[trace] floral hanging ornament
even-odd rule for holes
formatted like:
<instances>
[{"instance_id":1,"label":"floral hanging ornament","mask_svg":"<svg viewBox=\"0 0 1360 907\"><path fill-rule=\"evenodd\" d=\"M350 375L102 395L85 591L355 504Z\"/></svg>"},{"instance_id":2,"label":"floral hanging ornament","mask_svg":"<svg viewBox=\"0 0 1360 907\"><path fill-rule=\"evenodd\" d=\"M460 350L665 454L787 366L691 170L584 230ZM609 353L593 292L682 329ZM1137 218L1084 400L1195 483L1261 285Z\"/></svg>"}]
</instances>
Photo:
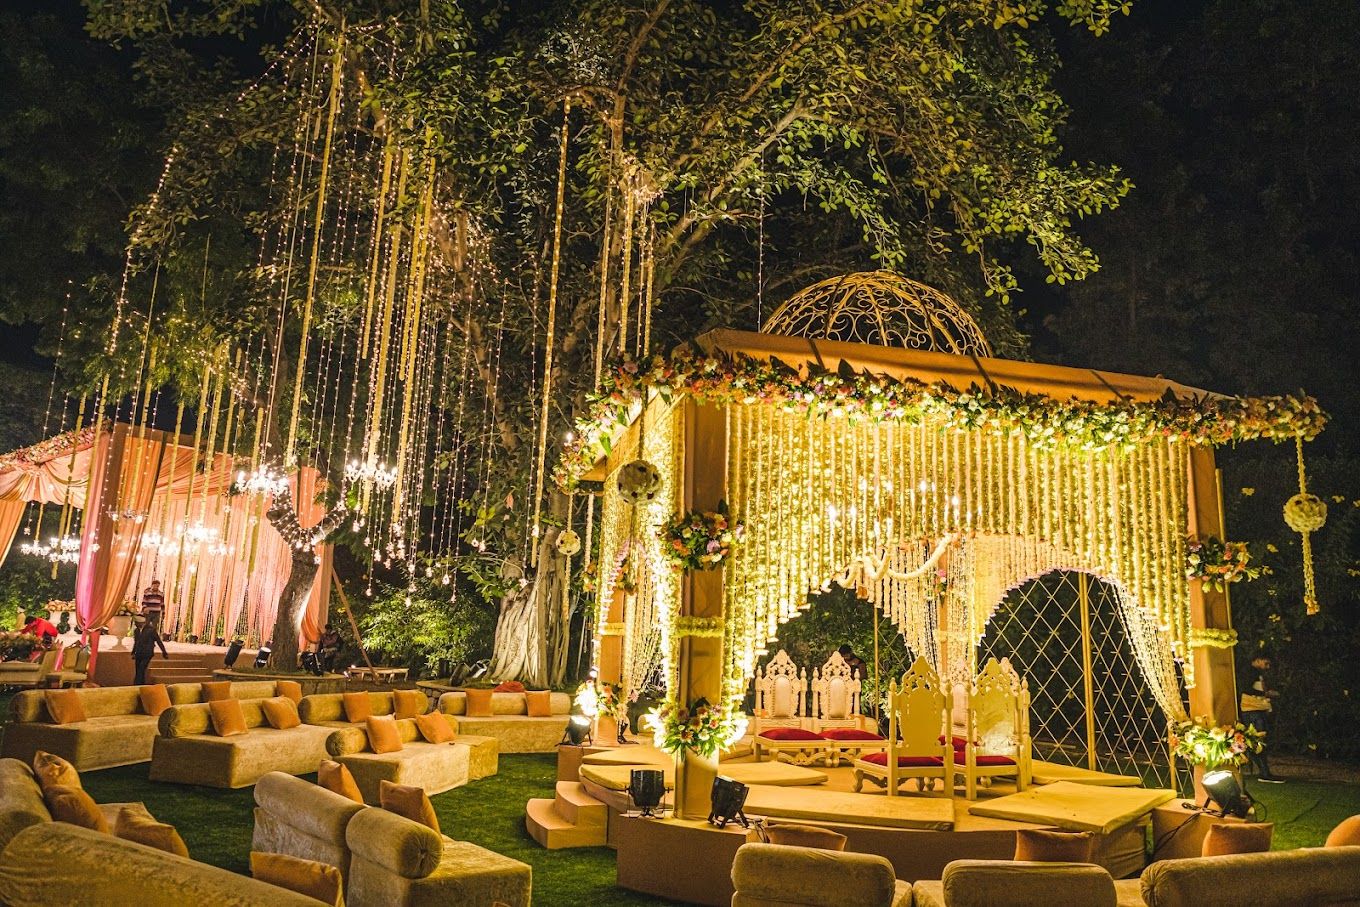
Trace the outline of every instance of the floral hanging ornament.
<instances>
[{"instance_id":1,"label":"floral hanging ornament","mask_svg":"<svg viewBox=\"0 0 1360 907\"><path fill-rule=\"evenodd\" d=\"M579 534L570 529L564 529L556 538L554 544L559 554L569 558L580 552L582 544Z\"/></svg>"},{"instance_id":2,"label":"floral hanging ornament","mask_svg":"<svg viewBox=\"0 0 1360 907\"><path fill-rule=\"evenodd\" d=\"M1261 575L1263 568L1250 566L1251 555L1246 542L1226 542L1213 535L1204 537L1189 536L1187 540L1186 561L1186 575L1188 579L1201 581L1205 589L1224 592L1230 584L1255 579Z\"/></svg>"},{"instance_id":3,"label":"floral hanging ornament","mask_svg":"<svg viewBox=\"0 0 1360 907\"><path fill-rule=\"evenodd\" d=\"M620 468L617 479L617 484L620 495L624 500L634 505L649 503L656 499L661 489L662 479L659 470L648 461L639 459L628 463Z\"/></svg>"},{"instance_id":4,"label":"floral hanging ornament","mask_svg":"<svg viewBox=\"0 0 1360 907\"><path fill-rule=\"evenodd\" d=\"M1297 469L1299 492L1287 501L1283 510L1284 519L1291 529L1300 533L1304 573L1304 600L1306 613L1310 615L1316 614L1321 610L1316 595L1315 570L1313 560L1310 534L1320 529L1325 525L1327 514L1326 504L1318 497L1308 492L1303 451L1303 435L1296 435Z\"/></svg>"},{"instance_id":5,"label":"floral hanging ornament","mask_svg":"<svg viewBox=\"0 0 1360 907\"><path fill-rule=\"evenodd\" d=\"M675 566L683 569L704 570L716 569L730 556L732 549L744 540L744 525L731 518L723 501L716 512L694 511L677 515L658 530L662 552Z\"/></svg>"},{"instance_id":6,"label":"floral hanging ornament","mask_svg":"<svg viewBox=\"0 0 1360 907\"><path fill-rule=\"evenodd\" d=\"M1285 521L1292 530L1301 534L1315 532L1325 525L1327 517L1327 506L1319 497L1310 493L1299 493L1290 498L1284 506L1283 513Z\"/></svg>"}]
</instances>

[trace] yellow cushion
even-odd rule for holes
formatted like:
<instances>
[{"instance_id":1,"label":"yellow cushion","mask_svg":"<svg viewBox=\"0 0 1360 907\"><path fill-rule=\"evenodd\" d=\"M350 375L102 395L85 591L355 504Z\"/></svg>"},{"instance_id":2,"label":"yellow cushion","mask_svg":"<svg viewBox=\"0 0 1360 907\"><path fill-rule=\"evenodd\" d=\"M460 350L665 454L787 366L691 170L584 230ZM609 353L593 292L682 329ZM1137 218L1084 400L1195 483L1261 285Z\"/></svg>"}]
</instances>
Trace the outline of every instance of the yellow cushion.
<instances>
[{"instance_id":1,"label":"yellow cushion","mask_svg":"<svg viewBox=\"0 0 1360 907\"><path fill-rule=\"evenodd\" d=\"M1237 854L1262 853L1270 850L1273 833L1273 823L1233 823L1212 825L1203 841L1201 856L1221 856Z\"/></svg>"},{"instance_id":2,"label":"yellow cushion","mask_svg":"<svg viewBox=\"0 0 1360 907\"><path fill-rule=\"evenodd\" d=\"M768 825L764 831L766 842L772 844L805 847L844 852L847 840L846 836L826 828L796 824Z\"/></svg>"},{"instance_id":3,"label":"yellow cushion","mask_svg":"<svg viewBox=\"0 0 1360 907\"><path fill-rule=\"evenodd\" d=\"M300 702L302 697L302 688L300 683L296 681L282 680L276 682L276 690L278 695L289 698L296 704Z\"/></svg>"},{"instance_id":4,"label":"yellow cushion","mask_svg":"<svg viewBox=\"0 0 1360 907\"><path fill-rule=\"evenodd\" d=\"M1067 832L1036 829L1017 829L1014 861L1035 862L1090 863L1094 840L1090 832Z\"/></svg>"},{"instance_id":5,"label":"yellow cushion","mask_svg":"<svg viewBox=\"0 0 1360 907\"><path fill-rule=\"evenodd\" d=\"M231 681L214 681L201 683L202 701L207 702L211 702L231 698Z\"/></svg>"},{"instance_id":6,"label":"yellow cushion","mask_svg":"<svg viewBox=\"0 0 1360 907\"><path fill-rule=\"evenodd\" d=\"M43 791L44 800L54 821L65 822L108 834L109 828L107 822L90 795L81 789L59 785L53 785Z\"/></svg>"},{"instance_id":7,"label":"yellow cushion","mask_svg":"<svg viewBox=\"0 0 1360 907\"><path fill-rule=\"evenodd\" d=\"M1352 846L1360 846L1360 815L1346 818L1330 832L1325 842L1325 847Z\"/></svg>"},{"instance_id":8,"label":"yellow cushion","mask_svg":"<svg viewBox=\"0 0 1360 907\"><path fill-rule=\"evenodd\" d=\"M1090 831L1106 834L1131 824L1160 805L1176 797L1176 792L1167 789L1107 788L1060 781L1044 786L976 803L969 807L969 813L976 816L1003 819L1076 831Z\"/></svg>"},{"instance_id":9,"label":"yellow cushion","mask_svg":"<svg viewBox=\"0 0 1360 907\"><path fill-rule=\"evenodd\" d=\"M342 694L344 711L346 716L346 720L352 723L358 723L366 721L372 714L372 705L370 695L366 692L347 692Z\"/></svg>"},{"instance_id":10,"label":"yellow cushion","mask_svg":"<svg viewBox=\"0 0 1360 907\"><path fill-rule=\"evenodd\" d=\"M379 797L381 808L426 826L441 834L438 818L425 791L419 787L395 784L386 780L380 780Z\"/></svg>"},{"instance_id":11,"label":"yellow cushion","mask_svg":"<svg viewBox=\"0 0 1360 907\"><path fill-rule=\"evenodd\" d=\"M525 693L527 714L528 717L552 717L552 712L550 703L551 691L529 691Z\"/></svg>"},{"instance_id":12,"label":"yellow cushion","mask_svg":"<svg viewBox=\"0 0 1360 907\"><path fill-rule=\"evenodd\" d=\"M278 886L336 907L343 907L343 878L338 868L324 863L281 854L256 852L252 850L250 857L252 875L258 880Z\"/></svg>"},{"instance_id":13,"label":"yellow cushion","mask_svg":"<svg viewBox=\"0 0 1360 907\"><path fill-rule=\"evenodd\" d=\"M374 753L379 754L397 752L402 749L402 742L394 717L390 716L372 716L367 719L367 732L370 748Z\"/></svg>"},{"instance_id":14,"label":"yellow cushion","mask_svg":"<svg viewBox=\"0 0 1360 907\"><path fill-rule=\"evenodd\" d=\"M86 721L87 719L83 703L79 694L74 690L49 690L44 693L45 704L49 713L56 724L68 724Z\"/></svg>"},{"instance_id":15,"label":"yellow cushion","mask_svg":"<svg viewBox=\"0 0 1360 907\"><path fill-rule=\"evenodd\" d=\"M33 758L33 770L40 786L44 791L51 786L64 786L83 790L79 774L73 765L62 757L38 749Z\"/></svg>"},{"instance_id":16,"label":"yellow cushion","mask_svg":"<svg viewBox=\"0 0 1360 907\"><path fill-rule=\"evenodd\" d=\"M428 705L428 699L424 692L418 690L395 690L393 694L394 698L394 714L397 719L414 718L424 713Z\"/></svg>"},{"instance_id":17,"label":"yellow cushion","mask_svg":"<svg viewBox=\"0 0 1360 907\"><path fill-rule=\"evenodd\" d=\"M222 699L208 702L211 722L215 732L218 736L228 736L245 734L247 730L243 711L239 700L231 699Z\"/></svg>"},{"instance_id":18,"label":"yellow cushion","mask_svg":"<svg viewBox=\"0 0 1360 907\"><path fill-rule=\"evenodd\" d=\"M125 807L119 811L113 831L116 837L135 842L183 857L188 858L189 854L186 846L174 826L160 822L136 809Z\"/></svg>"},{"instance_id":19,"label":"yellow cushion","mask_svg":"<svg viewBox=\"0 0 1360 907\"><path fill-rule=\"evenodd\" d=\"M296 727L301 724L296 705L292 699L285 696L266 698L260 702L265 717L270 726L276 729L286 729Z\"/></svg>"},{"instance_id":20,"label":"yellow cushion","mask_svg":"<svg viewBox=\"0 0 1360 907\"><path fill-rule=\"evenodd\" d=\"M346 797L360 804L364 803L363 797L351 772L345 765L331 760L323 760L320 764L318 772L318 785L330 791Z\"/></svg>"},{"instance_id":21,"label":"yellow cushion","mask_svg":"<svg viewBox=\"0 0 1360 907\"><path fill-rule=\"evenodd\" d=\"M455 737L455 733L442 713L436 711L416 716L415 721L418 729L425 740L430 743L445 743L452 742Z\"/></svg>"},{"instance_id":22,"label":"yellow cushion","mask_svg":"<svg viewBox=\"0 0 1360 907\"><path fill-rule=\"evenodd\" d=\"M147 685L139 687L139 697L142 709L148 715L156 717L171 706L167 686L162 682L161 684Z\"/></svg>"},{"instance_id":23,"label":"yellow cushion","mask_svg":"<svg viewBox=\"0 0 1360 907\"><path fill-rule=\"evenodd\" d=\"M466 717L492 717L492 689L469 689L465 691L466 697Z\"/></svg>"}]
</instances>

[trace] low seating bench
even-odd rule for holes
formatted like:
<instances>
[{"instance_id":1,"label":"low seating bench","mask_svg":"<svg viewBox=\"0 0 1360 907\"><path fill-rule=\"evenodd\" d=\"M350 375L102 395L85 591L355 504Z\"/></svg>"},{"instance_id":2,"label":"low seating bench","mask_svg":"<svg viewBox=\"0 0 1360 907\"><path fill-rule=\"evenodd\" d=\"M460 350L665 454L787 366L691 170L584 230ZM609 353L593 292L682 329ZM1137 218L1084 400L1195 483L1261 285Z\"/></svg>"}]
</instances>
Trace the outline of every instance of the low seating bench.
<instances>
[{"instance_id":1,"label":"low seating bench","mask_svg":"<svg viewBox=\"0 0 1360 907\"><path fill-rule=\"evenodd\" d=\"M303 775L315 771L326 754L327 741L335 729L305 724L286 729L275 729L267 724L259 700L241 700L247 733L225 737L213 733L208 703L174 706L161 714L159 721L160 735L155 738L149 780L224 788L248 787L271 770Z\"/></svg>"},{"instance_id":2,"label":"low seating bench","mask_svg":"<svg viewBox=\"0 0 1360 907\"><path fill-rule=\"evenodd\" d=\"M453 691L440 696L438 706L440 712L456 717L460 734L497 738L500 753L552 752L563 737L571 707L571 695L554 691L549 698L552 715L545 717L529 716L525 694L517 692L492 692L491 697L491 716L467 716L467 700L465 691Z\"/></svg>"},{"instance_id":3,"label":"low seating bench","mask_svg":"<svg viewBox=\"0 0 1360 907\"><path fill-rule=\"evenodd\" d=\"M378 804L381 781L420 787L431 795L444 792L466 784L470 777L471 746L458 743L429 743L424 741L413 719L400 719L395 722L403 747L395 752L375 753L370 749L367 733L361 726L339 729L326 729L330 735L326 743L327 753L350 770L365 801L370 804ZM480 768L485 766L483 753Z\"/></svg>"}]
</instances>

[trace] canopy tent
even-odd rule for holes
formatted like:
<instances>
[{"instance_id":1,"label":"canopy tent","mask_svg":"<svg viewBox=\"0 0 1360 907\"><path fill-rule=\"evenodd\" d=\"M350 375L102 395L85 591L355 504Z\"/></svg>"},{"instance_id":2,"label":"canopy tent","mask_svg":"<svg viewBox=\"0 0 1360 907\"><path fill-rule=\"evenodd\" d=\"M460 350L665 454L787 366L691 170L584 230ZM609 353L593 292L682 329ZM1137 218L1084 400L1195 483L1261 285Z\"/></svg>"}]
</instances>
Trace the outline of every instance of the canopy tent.
<instances>
[{"instance_id":1,"label":"canopy tent","mask_svg":"<svg viewBox=\"0 0 1360 907\"><path fill-rule=\"evenodd\" d=\"M83 627L103 627L126 601L136 601L152 579L160 580L165 598L162 626L169 637L210 639L241 634L252 645L265 641L274 621L279 595L292 566L288 545L264 518L268 496L232 492L237 464L227 453L204 458L189 439L154 429L103 423L63 434L0 458L0 564L7 554L28 503L65 504L84 513L76 582L76 611ZM305 642L317 641L328 610L330 544L314 549L323 563L300 626ZM316 503L318 473L306 467L288 478L304 527L320 519L325 509Z\"/></svg>"},{"instance_id":2,"label":"canopy tent","mask_svg":"<svg viewBox=\"0 0 1360 907\"><path fill-rule=\"evenodd\" d=\"M1194 713L1229 721L1236 713L1231 649L1203 645L1210 632L1231 627L1227 598L1186 577L1186 536L1223 535L1212 446L1228 440L1313 437L1325 421L1310 399L1224 397L1170 381L951 353L723 330L699 337L696 350L621 367L558 470L565 486L583 479L603 482L597 660L601 677L633 691L658 669L676 702L732 703L744 690L761 649L816 591L836 581L856 589L897 622L909 644L950 672L966 672L989 617L1008 589L1050 570L1080 570L1117 586L1126 624L1146 681L1169 718L1186 715L1177 686L1178 668L1184 675ZM658 530L677 514L718 509L723 502L747 533L720 570L678 572L663 552ZM638 458L655 465L663 480L651 500L633 505L619 493L619 472ZM686 759L695 782L684 786L696 812L708 794L705 760ZM931 595L926 589L941 569L949 577L949 595Z\"/></svg>"}]
</instances>

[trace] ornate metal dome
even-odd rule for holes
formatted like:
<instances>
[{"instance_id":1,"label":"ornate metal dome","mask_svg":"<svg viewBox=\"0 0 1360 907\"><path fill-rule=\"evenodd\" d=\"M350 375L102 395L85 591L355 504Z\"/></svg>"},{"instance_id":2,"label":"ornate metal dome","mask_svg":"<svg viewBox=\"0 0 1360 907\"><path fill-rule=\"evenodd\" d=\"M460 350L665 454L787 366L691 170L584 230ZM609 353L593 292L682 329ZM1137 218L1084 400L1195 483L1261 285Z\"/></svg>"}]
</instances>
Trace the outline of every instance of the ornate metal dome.
<instances>
[{"instance_id":1,"label":"ornate metal dome","mask_svg":"<svg viewBox=\"0 0 1360 907\"><path fill-rule=\"evenodd\" d=\"M854 273L828 279L805 288L778 307L760 329L766 333L963 354L992 355L991 348L978 325L958 303L938 290L886 270Z\"/></svg>"}]
</instances>

